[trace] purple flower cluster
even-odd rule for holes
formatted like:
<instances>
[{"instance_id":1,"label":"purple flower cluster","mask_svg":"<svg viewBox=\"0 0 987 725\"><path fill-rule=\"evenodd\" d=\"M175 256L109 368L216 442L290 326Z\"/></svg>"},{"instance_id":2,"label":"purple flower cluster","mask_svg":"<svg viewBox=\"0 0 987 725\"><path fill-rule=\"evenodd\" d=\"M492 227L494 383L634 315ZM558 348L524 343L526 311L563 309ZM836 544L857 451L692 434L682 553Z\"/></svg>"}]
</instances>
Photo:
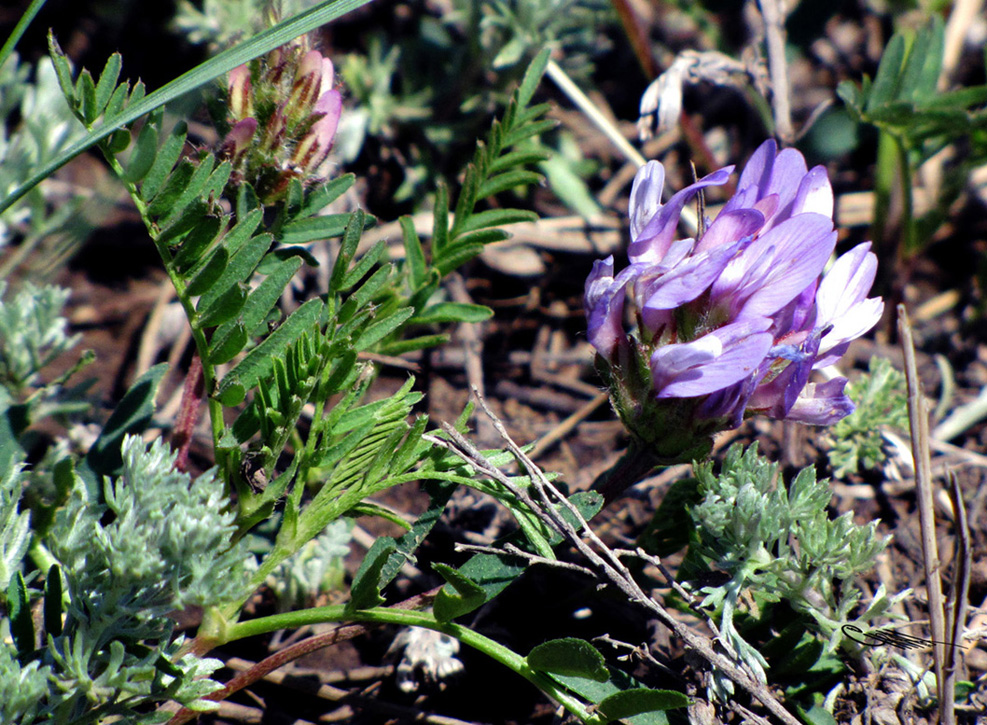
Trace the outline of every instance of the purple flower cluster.
<instances>
[{"instance_id":1,"label":"purple flower cluster","mask_svg":"<svg viewBox=\"0 0 987 725\"><path fill-rule=\"evenodd\" d=\"M681 458L689 434L706 434L738 426L746 414L763 413L772 417L822 425L834 423L854 409L844 392L846 378L810 383L811 372L839 360L851 341L871 329L883 313L883 300L867 297L876 273L876 258L867 242L845 253L823 274L836 243L832 190L823 166L808 170L801 154L792 148L778 152L774 141L767 141L755 152L740 176L736 193L696 238L675 239L683 206L705 188L725 184L734 167L716 171L661 202L665 168L654 160L639 170L631 191L629 265L615 276L613 256L596 262L586 284L584 301L589 335L618 413L637 438L665 449L660 455ZM624 329L624 307L629 306L637 325L634 334Z\"/></svg>"},{"instance_id":2,"label":"purple flower cluster","mask_svg":"<svg viewBox=\"0 0 987 725\"><path fill-rule=\"evenodd\" d=\"M334 89L334 68L331 61L316 50L306 50L304 43L277 48L265 57L236 68L228 75L228 107L231 127L219 151L235 166L231 181L234 186L246 181L252 184L263 202L270 203L283 197L292 178L308 181L319 176L319 169L332 147L341 114L342 100L340 92Z\"/></svg>"}]
</instances>

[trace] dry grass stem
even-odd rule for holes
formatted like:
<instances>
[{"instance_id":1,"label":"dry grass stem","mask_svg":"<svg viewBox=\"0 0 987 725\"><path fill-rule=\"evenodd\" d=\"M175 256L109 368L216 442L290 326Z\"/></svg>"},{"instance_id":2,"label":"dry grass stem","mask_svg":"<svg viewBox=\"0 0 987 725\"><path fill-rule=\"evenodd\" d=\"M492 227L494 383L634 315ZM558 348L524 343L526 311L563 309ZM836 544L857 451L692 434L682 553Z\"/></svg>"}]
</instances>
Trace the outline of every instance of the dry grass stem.
<instances>
[{"instance_id":1,"label":"dry grass stem","mask_svg":"<svg viewBox=\"0 0 987 725\"><path fill-rule=\"evenodd\" d=\"M911 328L904 305L898 305L898 329L905 361L905 369L908 391L908 407L911 433L912 451L915 462L916 490L926 583L933 649L934 664L942 722L948 725L953 723L953 699L951 693L947 696L945 688L945 656L944 652L945 632L945 604L942 593L941 578L941 565L935 531L934 488L932 477L928 425L928 407L922 391L918 374Z\"/></svg>"}]
</instances>

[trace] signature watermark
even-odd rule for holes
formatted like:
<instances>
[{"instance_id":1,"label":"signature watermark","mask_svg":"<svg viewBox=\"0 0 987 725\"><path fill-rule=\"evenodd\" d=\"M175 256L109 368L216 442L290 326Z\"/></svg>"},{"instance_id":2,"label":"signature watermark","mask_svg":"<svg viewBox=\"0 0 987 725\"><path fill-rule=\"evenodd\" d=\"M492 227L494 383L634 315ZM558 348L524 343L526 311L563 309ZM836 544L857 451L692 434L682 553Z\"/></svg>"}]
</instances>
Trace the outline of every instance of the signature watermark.
<instances>
[{"instance_id":1,"label":"signature watermark","mask_svg":"<svg viewBox=\"0 0 987 725\"><path fill-rule=\"evenodd\" d=\"M852 624L846 624L841 627L843 634L853 641L868 647L875 647L888 646L903 649L918 649L936 644L942 644L948 646L960 646L955 643L938 641L904 634L888 629L879 629L864 631ZM864 639L858 639L856 635L860 635Z\"/></svg>"}]
</instances>

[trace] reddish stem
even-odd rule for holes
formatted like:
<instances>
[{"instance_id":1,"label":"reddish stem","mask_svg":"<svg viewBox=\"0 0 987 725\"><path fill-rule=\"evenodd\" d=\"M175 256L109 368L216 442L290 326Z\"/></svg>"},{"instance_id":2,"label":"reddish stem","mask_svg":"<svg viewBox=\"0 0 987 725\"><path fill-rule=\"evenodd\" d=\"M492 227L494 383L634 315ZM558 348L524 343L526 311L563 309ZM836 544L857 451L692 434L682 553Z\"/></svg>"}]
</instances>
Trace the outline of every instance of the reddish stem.
<instances>
[{"instance_id":1,"label":"reddish stem","mask_svg":"<svg viewBox=\"0 0 987 725\"><path fill-rule=\"evenodd\" d=\"M204 380L202 364L198 354L193 354L191 365L185 380L180 409L178 413L172 435L172 445L179 451L174 468L185 473L188 467L189 451L194 431L199 419L204 396Z\"/></svg>"}]
</instances>

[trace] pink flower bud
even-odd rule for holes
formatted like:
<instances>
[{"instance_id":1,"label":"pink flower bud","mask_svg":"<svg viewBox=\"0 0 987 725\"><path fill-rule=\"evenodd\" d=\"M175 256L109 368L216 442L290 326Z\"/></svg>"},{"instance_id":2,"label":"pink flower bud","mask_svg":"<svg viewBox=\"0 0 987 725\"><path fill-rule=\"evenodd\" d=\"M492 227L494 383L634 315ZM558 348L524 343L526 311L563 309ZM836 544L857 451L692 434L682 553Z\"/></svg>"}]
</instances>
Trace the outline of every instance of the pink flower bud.
<instances>
[{"instance_id":1,"label":"pink flower bud","mask_svg":"<svg viewBox=\"0 0 987 725\"><path fill-rule=\"evenodd\" d=\"M295 124L306 115L314 111L314 106L322 85L323 67L323 56L317 51L313 50L305 54L296 68L295 79L289 97L285 106L285 114Z\"/></svg>"},{"instance_id":2,"label":"pink flower bud","mask_svg":"<svg viewBox=\"0 0 987 725\"><path fill-rule=\"evenodd\" d=\"M249 67L245 64L233 69L229 74L228 88L229 92L229 106L234 118L241 121L253 115L253 107L251 73Z\"/></svg>"},{"instance_id":3,"label":"pink flower bud","mask_svg":"<svg viewBox=\"0 0 987 725\"><path fill-rule=\"evenodd\" d=\"M220 149L220 154L227 156L236 164L249 147L257 130L257 121L253 118L246 118L237 122L223 140Z\"/></svg>"},{"instance_id":4,"label":"pink flower bud","mask_svg":"<svg viewBox=\"0 0 987 725\"><path fill-rule=\"evenodd\" d=\"M315 113L322 116L312 126L309 132L302 140L296 149L292 160L294 164L303 169L313 171L323 162L332 146L340 118L342 100L339 91L332 90L323 95L315 105Z\"/></svg>"}]
</instances>

